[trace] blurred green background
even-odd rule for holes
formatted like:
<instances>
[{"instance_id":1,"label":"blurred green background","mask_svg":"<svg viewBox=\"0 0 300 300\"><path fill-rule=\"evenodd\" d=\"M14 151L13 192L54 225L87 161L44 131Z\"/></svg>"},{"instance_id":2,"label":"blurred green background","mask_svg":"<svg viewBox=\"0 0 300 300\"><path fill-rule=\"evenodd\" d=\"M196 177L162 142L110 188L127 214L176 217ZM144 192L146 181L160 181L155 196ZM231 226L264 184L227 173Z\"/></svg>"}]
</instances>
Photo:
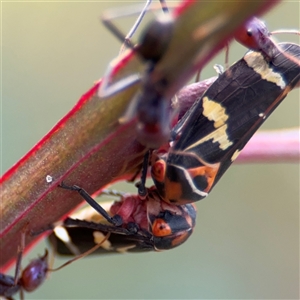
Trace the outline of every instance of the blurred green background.
<instances>
[{"instance_id":1,"label":"blurred green background","mask_svg":"<svg viewBox=\"0 0 300 300\"><path fill-rule=\"evenodd\" d=\"M130 254L87 258L77 262L53 274L38 291L26 295L26 299L142 299L158 298L167 299L212 299L216 298L231 299L299 299L299 165L284 164L233 166L207 199L198 203L198 217L196 229L189 241L177 249L160 253ZM1 170L2 174L24 155L60 118L66 114L84 92L92 86L93 82L103 75L109 62L118 54L120 43L99 23L99 16L109 7L133 4L128 2L9 2L2 2L2 105ZM263 17L270 30L286 28L300 28L299 19L300 14L299 3L285 1ZM292 92L265 125L263 129L299 126L299 90ZM230 63L238 60L246 50L234 42L230 48ZM213 63L225 64L223 52L202 72L202 78L214 75ZM24 259L24 265L38 253L42 254L46 245L42 243ZM124 32L128 31L134 18L118 21ZM136 191L130 183L118 184L119 189L125 191ZM285 35L277 39L299 42L299 38ZM64 261L58 258L55 263L59 265Z\"/></svg>"}]
</instances>

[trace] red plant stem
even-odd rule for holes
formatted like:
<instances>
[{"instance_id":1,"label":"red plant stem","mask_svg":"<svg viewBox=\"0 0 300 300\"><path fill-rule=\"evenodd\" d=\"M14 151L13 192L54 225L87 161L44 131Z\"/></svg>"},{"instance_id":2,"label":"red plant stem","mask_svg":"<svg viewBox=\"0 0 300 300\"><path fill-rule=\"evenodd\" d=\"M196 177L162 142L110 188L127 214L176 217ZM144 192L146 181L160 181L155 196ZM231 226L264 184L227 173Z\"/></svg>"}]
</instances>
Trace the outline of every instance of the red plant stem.
<instances>
[{"instance_id":1,"label":"red plant stem","mask_svg":"<svg viewBox=\"0 0 300 300\"><path fill-rule=\"evenodd\" d=\"M245 147L237 159L236 162L240 164L251 163L300 163L300 128L291 128L289 129L273 130L267 131L263 131L257 132Z\"/></svg>"}]
</instances>

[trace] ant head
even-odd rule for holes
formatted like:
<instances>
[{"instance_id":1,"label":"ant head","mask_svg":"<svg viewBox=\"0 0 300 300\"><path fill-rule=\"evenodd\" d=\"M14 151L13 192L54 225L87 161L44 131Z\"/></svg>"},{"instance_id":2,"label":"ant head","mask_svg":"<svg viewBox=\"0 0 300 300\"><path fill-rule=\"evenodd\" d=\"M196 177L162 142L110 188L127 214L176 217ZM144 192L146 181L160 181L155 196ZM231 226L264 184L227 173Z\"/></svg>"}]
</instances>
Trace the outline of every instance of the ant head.
<instances>
[{"instance_id":1,"label":"ant head","mask_svg":"<svg viewBox=\"0 0 300 300\"><path fill-rule=\"evenodd\" d=\"M159 18L155 20L148 25L143 32L140 39L139 44L136 48L136 50L145 60L155 62L159 61L165 52L169 43L172 33L173 27L173 23L171 18L164 14L163 18Z\"/></svg>"},{"instance_id":2,"label":"ant head","mask_svg":"<svg viewBox=\"0 0 300 300\"><path fill-rule=\"evenodd\" d=\"M255 17L253 17L236 33L235 38L238 42L250 49L255 51L259 51L267 58L271 60L274 56L276 52L277 47L271 39L270 37L271 35L266 26L264 22Z\"/></svg>"},{"instance_id":3,"label":"ant head","mask_svg":"<svg viewBox=\"0 0 300 300\"><path fill-rule=\"evenodd\" d=\"M262 21L255 17L253 17L247 22L245 24L235 35L235 39L243 45L253 50L260 50L261 48L261 44L264 40L269 38L270 34L266 26Z\"/></svg>"}]
</instances>

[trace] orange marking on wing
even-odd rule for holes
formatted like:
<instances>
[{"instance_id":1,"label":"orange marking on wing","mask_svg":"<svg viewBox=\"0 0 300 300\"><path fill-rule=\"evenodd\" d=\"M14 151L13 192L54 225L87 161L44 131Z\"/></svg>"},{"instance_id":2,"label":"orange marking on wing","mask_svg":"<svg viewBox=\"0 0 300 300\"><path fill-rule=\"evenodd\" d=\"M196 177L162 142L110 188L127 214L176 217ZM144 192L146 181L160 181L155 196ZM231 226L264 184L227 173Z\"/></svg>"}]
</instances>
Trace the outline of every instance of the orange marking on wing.
<instances>
[{"instance_id":1,"label":"orange marking on wing","mask_svg":"<svg viewBox=\"0 0 300 300\"><path fill-rule=\"evenodd\" d=\"M151 170L152 176L155 180L159 182L163 182L165 177L166 167L166 162L164 160L160 159L161 160L156 161L152 167Z\"/></svg>"},{"instance_id":2,"label":"orange marking on wing","mask_svg":"<svg viewBox=\"0 0 300 300\"><path fill-rule=\"evenodd\" d=\"M180 245L186 241L190 235L188 231L181 233L180 235L172 240L172 246L175 247Z\"/></svg>"},{"instance_id":3,"label":"orange marking on wing","mask_svg":"<svg viewBox=\"0 0 300 300\"><path fill-rule=\"evenodd\" d=\"M192 168L187 170L191 177L192 178L198 177L199 176L203 176L206 178L207 182L207 187L202 191L205 192L209 192L212 187L219 169L219 168L212 167L206 166L200 166L202 167Z\"/></svg>"},{"instance_id":4,"label":"orange marking on wing","mask_svg":"<svg viewBox=\"0 0 300 300\"><path fill-rule=\"evenodd\" d=\"M167 202L174 204L179 203L177 202L181 201L182 193L182 186L180 182L175 182L171 181L166 178L165 185L166 189L165 190L165 195L164 200Z\"/></svg>"}]
</instances>

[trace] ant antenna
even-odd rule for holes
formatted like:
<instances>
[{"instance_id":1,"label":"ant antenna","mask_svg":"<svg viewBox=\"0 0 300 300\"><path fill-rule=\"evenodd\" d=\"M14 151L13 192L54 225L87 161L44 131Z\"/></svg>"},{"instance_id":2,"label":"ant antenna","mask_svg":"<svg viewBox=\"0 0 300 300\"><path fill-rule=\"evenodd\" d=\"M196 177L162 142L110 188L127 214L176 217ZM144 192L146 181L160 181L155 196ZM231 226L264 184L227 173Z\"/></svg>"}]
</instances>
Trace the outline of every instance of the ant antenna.
<instances>
[{"instance_id":1,"label":"ant antenna","mask_svg":"<svg viewBox=\"0 0 300 300\"><path fill-rule=\"evenodd\" d=\"M98 243L93 247L85 252L76 256L75 258L71 259L65 263L58 267L53 269L48 269L48 271L54 272L59 270L72 263L75 261L85 257L89 255L95 251L103 245L109 238L111 233L109 231L104 238Z\"/></svg>"}]
</instances>

